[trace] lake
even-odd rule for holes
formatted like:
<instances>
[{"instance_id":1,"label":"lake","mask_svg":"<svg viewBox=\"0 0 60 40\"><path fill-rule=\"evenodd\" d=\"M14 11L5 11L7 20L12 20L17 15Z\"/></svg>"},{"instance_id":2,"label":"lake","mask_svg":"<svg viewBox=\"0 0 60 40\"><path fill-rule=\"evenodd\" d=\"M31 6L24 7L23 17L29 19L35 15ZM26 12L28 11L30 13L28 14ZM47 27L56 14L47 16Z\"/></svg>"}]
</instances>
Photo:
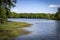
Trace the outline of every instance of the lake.
<instances>
[{"instance_id":1,"label":"lake","mask_svg":"<svg viewBox=\"0 0 60 40\"><path fill-rule=\"evenodd\" d=\"M32 19L20 18L9 18L8 21L21 22L26 22L32 24L34 24L30 26L32 27L22 28L23 29L30 31L32 32L29 34L24 35L20 36L19 35L16 39L15 37L15 40L60 40L60 21L53 20L41 19Z\"/></svg>"}]
</instances>

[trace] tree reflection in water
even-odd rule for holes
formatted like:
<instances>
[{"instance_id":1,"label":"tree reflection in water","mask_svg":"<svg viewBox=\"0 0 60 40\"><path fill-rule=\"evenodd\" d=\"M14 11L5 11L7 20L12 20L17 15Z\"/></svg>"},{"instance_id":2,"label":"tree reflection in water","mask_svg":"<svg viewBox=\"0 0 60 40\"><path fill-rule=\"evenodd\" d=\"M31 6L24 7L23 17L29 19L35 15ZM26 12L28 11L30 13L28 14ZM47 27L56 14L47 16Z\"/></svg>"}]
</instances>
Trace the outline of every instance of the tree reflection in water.
<instances>
[{"instance_id":1,"label":"tree reflection in water","mask_svg":"<svg viewBox=\"0 0 60 40\"><path fill-rule=\"evenodd\" d=\"M56 37L57 39L55 40L60 40L60 21L56 21L57 25L56 28L57 26L57 32Z\"/></svg>"}]
</instances>

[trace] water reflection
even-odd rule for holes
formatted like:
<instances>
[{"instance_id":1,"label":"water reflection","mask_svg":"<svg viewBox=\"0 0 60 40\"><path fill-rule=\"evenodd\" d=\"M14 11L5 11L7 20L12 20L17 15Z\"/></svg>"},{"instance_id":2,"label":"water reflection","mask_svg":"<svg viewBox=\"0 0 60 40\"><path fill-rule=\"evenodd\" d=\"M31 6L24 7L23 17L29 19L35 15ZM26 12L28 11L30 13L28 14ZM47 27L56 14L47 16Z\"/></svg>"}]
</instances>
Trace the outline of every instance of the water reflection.
<instances>
[{"instance_id":1,"label":"water reflection","mask_svg":"<svg viewBox=\"0 0 60 40\"><path fill-rule=\"evenodd\" d=\"M55 21L53 22L51 22L47 21L49 22L46 21L44 22L39 22L36 24L32 25L32 27L24 28L25 29L30 31L34 31L30 34L18 37L16 40L56 40L56 25Z\"/></svg>"},{"instance_id":2,"label":"water reflection","mask_svg":"<svg viewBox=\"0 0 60 40\"><path fill-rule=\"evenodd\" d=\"M56 21L57 25L57 35L56 33L57 37L56 35L57 40L60 40L60 21Z\"/></svg>"},{"instance_id":3,"label":"water reflection","mask_svg":"<svg viewBox=\"0 0 60 40\"><path fill-rule=\"evenodd\" d=\"M32 33L26 35L20 36L14 39L17 40L60 40L60 21L49 20L43 19L44 20L40 19L10 19L10 21L22 22L26 22L34 24L30 27L24 28L23 29L30 31L32 31Z\"/></svg>"}]
</instances>

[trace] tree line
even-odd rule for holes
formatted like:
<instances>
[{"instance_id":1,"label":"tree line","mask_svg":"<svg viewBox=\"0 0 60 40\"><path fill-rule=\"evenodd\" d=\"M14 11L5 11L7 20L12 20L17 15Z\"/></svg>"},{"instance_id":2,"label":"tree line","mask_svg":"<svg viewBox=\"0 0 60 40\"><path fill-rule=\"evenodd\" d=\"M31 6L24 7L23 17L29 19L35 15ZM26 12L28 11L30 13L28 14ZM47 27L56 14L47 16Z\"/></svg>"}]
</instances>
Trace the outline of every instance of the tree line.
<instances>
[{"instance_id":1,"label":"tree line","mask_svg":"<svg viewBox=\"0 0 60 40\"><path fill-rule=\"evenodd\" d=\"M58 8L58 11L54 14L52 14L48 13L50 14L40 13L34 13L36 14L30 13L21 13L19 14L14 12L10 12L10 9L13 7L15 7L16 1L17 0L0 0L0 23L3 23L7 21L7 18L36 18L49 19L53 19L60 20L60 15L59 17L60 13L60 8Z\"/></svg>"},{"instance_id":2,"label":"tree line","mask_svg":"<svg viewBox=\"0 0 60 40\"><path fill-rule=\"evenodd\" d=\"M22 13L10 12L10 16L9 14L8 18L34 18L43 19L56 20L60 20L60 8L58 8L57 12L54 14L47 13L49 14L45 13Z\"/></svg>"},{"instance_id":3,"label":"tree line","mask_svg":"<svg viewBox=\"0 0 60 40\"><path fill-rule=\"evenodd\" d=\"M49 18L54 19L54 15L56 14L52 14L48 13L49 14L43 13L18 13L20 14L13 12L11 12L9 17L8 15L8 18L34 18L45 19L51 19Z\"/></svg>"}]
</instances>

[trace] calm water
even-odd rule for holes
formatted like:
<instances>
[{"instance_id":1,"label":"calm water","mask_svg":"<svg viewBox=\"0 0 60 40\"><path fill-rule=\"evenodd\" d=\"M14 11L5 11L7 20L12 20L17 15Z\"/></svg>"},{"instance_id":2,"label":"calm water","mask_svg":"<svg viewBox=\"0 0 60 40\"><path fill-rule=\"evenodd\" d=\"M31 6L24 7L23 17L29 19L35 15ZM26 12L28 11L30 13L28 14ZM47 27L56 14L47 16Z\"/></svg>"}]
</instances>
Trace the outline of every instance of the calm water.
<instances>
[{"instance_id":1,"label":"calm water","mask_svg":"<svg viewBox=\"0 0 60 40\"><path fill-rule=\"evenodd\" d=\"M41 19L25 19L21 18L23 19L19 18L15 19L16 18L12 18L8 19L9 21L22 22L26 22L34 25L31 25L31 27L23 28L21 28L29 31L33 31L29 34L20 36L14 39L17 40L60 40L60 21L51 20Z\"/></svg>"}]
</instances>

